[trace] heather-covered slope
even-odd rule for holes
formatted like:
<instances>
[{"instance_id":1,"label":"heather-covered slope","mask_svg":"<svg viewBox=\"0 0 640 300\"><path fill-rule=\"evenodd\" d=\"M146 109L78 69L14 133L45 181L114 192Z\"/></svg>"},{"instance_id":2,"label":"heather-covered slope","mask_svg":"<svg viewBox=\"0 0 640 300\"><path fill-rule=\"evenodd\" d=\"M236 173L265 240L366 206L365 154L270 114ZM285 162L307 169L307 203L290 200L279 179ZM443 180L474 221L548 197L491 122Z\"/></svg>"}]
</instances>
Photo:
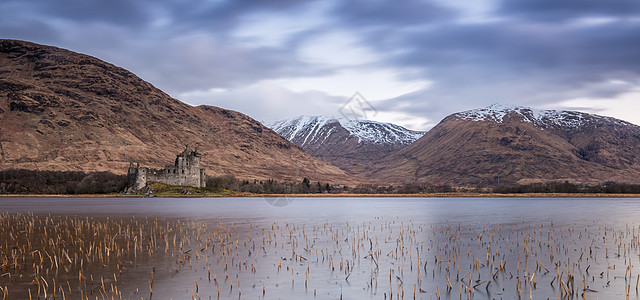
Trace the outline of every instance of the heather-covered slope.
<instances>
[{"instance_id":1,"label":"heather-covered slope","mask_svg":"<svg viewBox=\"0 0 640 300\"><path fill-rule=\"evenodd\" d=\"M394 182L421 182L444 183L456 185L491 185L566 180L577 183L600 183L608 181L631 183L640 183L640 127L617 119L572 111L537 110L528 108L495 105L487 108L468 111L450 115L412 145L386 158L363 174L371 178Z\"/></svg>"},{"instance_id":2,"label":"heather-covered slope","mask_svg":"<svg viewBox=\"0 0 640 300\"><path fill-rule=\"evenodd\" d=\"M0 40L0 169L19 168L49 170L69 170L126 172L128 164L126 158L154 168L173 163L176 154L183 150L186 143L203 153L202 164L210 175L233 174L241 178L276 179L300 179L304 176L317 180L336 182L354 182L354 178L332 165L318 160L305 153L301 149L246 115L237 112L210 106L193 107L174 99L126 70L89 56L53 47L12 40Z\"/></svg>"}]
</instances>

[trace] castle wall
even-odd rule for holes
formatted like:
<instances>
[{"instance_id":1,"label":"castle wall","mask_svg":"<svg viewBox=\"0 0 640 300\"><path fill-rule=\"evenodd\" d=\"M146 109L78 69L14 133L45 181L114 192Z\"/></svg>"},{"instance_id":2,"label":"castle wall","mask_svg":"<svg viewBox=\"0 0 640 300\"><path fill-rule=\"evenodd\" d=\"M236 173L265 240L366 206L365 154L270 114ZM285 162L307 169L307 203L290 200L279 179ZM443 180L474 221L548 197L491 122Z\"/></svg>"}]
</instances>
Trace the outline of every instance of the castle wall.
<instances>
[{"instance_id":1,"label":"castle wall","mask_svg":"<svg viewBox=\"0 0 640 300\"><path fill-rule=\"evenodd\" d=\"M206 178L205 169L200 169L200 187L206 187Z\"/></svg>"},{"instance_id":2,"label":"castle wall","mask_svg":"<svg viewBox=\"0 0 640 300\"><path fill-rule=\"evenodd\" d=\"M163 169L155 169L130 165L128 173L128 177L130 184L134 190L139 190L145 187L148 182L158 182L170 185L183 186L206 187L206 177L205 170L200 168L200 155L197 151L193 151L187 147L184 152L178 155L173 166L168 166Z\"/></svg>"},{"instance_id":3,"label":"castle wall","mask_svg":"<svg viewBox=\"0 0 640 300\"><path fill-rule=\"evenodd\" d=\"M146 181L158 182L167 184L171 185L200 187L202 186L201 181L201 174L199 168L197 172L195 172L190 168L174 168L170 169L163 169L159 170L153 169L149 169L147 174Z\"/></svg>"},{"instance_id":4,"label":"castle wall","mask_svg":"<svg viewBox=\"0 0 640 300\"><path fill-rule=\"evenodd\" d=\"M139 166L135 167L131 163L128 172L128 180L133 190L139 190L145 187L147 182L147 169L149 168L143 168L138 165Z\"/></svg>"}]
</instances>

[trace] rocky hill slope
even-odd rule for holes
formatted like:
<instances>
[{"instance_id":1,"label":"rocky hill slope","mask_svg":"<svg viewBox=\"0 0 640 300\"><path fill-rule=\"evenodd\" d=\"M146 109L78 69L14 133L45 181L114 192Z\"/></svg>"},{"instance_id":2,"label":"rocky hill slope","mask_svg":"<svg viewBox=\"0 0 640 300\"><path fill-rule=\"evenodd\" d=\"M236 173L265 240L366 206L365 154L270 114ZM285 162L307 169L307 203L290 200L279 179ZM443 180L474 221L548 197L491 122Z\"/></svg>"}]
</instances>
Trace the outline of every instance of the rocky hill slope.
<instances>
[{"instance_id":1,"label":"rocky hill slope","mask_svg":"<svg viewBox=\"0 0 640 300\"><path fill-rule=\"evenodd\" d=\"M415 143L386 158L362 174L372 178L393 182L429 182L437 184L468 185L499 185L548 181L568 181L578 183L600 183L611 181L630 183L640 183L640 127L614 118L572 111L537 110L524 107L495 105L489 107L454 114L447 117Z\"/></svg>"},{"instance_id":2,"label":"rocky hill slope","mask_svg":"<svg viewBox=\"0 0 640 300\"><path fill-rule=\"evenodd\" d=\"M159 167L173 163L176 154L182 152L186 143L203 153L202 164L210 175L231 174L248 179L300 179L304 176L317 180L336 182L353 182L355 179L333 165L318 160L305 153L298 147L244 114L211 106L193 107L174 99L126 70L89 56L53 47L12 40L0 40L0 169L17 168L48 170L69 170L126 172L128 164L125 159L137 161L146 166Z\"/></svg>"},{"instance_id":3,"label":"rocky hill slope","mask_svg":"<svg viewBox=\"0 0 640 300\"><path fill-rule=\"evenodd\" d=\"M308 153L319 159L330 162L339 167L354 173L360 173L366 165L373 163L385 156L409 145L421 137L425 132L413 131L397 125L366 120L351 120L318 116L303 116L295 118L276 122L266 125L281 135L302 148Z\"/></svg>"}]
</instances>

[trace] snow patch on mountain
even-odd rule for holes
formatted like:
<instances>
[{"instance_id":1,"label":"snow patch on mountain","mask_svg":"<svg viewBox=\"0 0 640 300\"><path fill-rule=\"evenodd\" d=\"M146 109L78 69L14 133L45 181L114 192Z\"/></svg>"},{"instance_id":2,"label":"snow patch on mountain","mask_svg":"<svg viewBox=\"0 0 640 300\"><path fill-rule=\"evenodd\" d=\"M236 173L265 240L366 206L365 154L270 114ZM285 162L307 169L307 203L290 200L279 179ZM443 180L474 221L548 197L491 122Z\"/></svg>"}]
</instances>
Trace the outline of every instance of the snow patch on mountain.
<instances>
[{"instance_id":1,"label":"snow patch on mountain","mask_svg":"<svg viewBox=\"0 0 640 300\"><path fill-rule=\"evenodd\" d=\"M365 120L352 120L341 118L333 118L322 116L301 116L296 118L279 121L265 125L278 133L290 141L299 141L295 143L302 146L313 141L326 140L329 136L338 131L337 126L341 127L348 131L350 135L356 137L359 143L390 144L410 144L423 136L425 132L410 130L394 124Z\"/></svg>"},{"instance_id":2,"label":"snow patch on mountain","mask_svg":"<svg viewBox=\"0 0 640 300\"><path fill-rule=\"evenodd\" d=\"M473 121L490 121L498 123L503 123L506 117L520 117L524 122L528 122L543 128L575 128L594 123L598 121L606 121L614 123L618 125L631 125L630 123L620 120L614 118L585 113L575 111L543 110L520 106L500 104L493 104L488 107L470 110L454 114L457 119Z\"/></svg>"}]
</instances>

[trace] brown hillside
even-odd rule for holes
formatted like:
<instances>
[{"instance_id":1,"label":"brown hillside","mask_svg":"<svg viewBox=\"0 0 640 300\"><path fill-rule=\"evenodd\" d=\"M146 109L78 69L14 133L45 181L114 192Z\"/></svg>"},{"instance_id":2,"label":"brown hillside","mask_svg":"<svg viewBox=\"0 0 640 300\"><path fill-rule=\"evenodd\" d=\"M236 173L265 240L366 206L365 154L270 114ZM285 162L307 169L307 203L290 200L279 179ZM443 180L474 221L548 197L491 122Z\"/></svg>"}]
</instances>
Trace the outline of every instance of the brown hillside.
<instances>
[{"instance_id":1,"label":"brown hillside","mask_svg":"<svg viewBox=\"0 0 640 300\"><path fill-rule=\"evenodd\" d=\"M337 167L318 160L304 153L301 149L246 115L237 112L210 106L193 107L174 99L126 70L89 56L53 47L12 40L0 40L0 169L19 168L34 169L126 172L128 164L125 160L125 143L128 159L153 167L162 167L173 162L175 155L183 150L186 143L203 153L203 166L210 175L231 174L248 179L301 179L304 175L314 180L351 183L356 181Z\"/></svg>"},{"instance_id":2,"label":"brown hillside","mask_svg":"<svg viewBox=\"0 0 640 300\"><path fill-rule=\"evenodd\" d=\"M632 183L640 183L640 127L620 120L577 112L542 111L542 116L535 118L533 110L527 108L500 109L496 115L490 115L490 109L456 114L449 116L412 145L386 158L364 174L378 180L397 182L426 182L461 186L509 184L567 180L576 183L601 183L609 181Z\"/></svg>"}]
</instances>

